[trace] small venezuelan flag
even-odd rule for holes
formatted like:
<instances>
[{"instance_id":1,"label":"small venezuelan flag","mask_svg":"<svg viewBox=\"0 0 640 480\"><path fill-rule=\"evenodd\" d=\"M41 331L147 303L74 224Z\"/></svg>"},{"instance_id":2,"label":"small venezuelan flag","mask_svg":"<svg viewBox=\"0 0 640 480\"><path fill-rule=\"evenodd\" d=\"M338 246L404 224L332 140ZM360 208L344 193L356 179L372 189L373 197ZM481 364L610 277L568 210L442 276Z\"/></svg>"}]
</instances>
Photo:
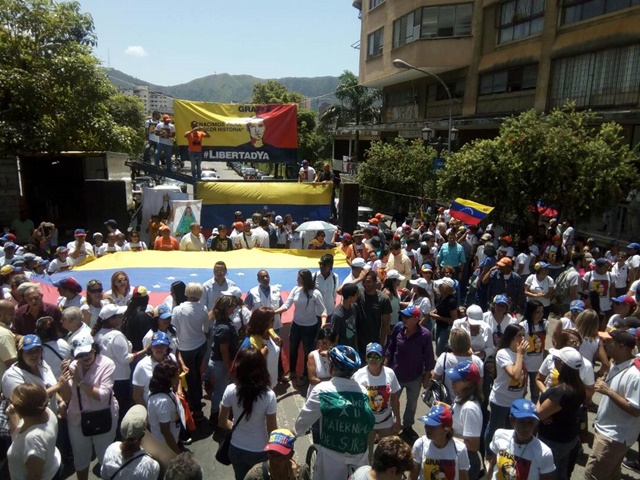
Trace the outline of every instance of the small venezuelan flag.
<instances>
[{"instance_id":1,"label":"small venezuelan flag","mask_svg":"<svg viewBox=\"0 0 640 480\"><path fill-rule=\"evenodd\" d=\"M456 198L452 203L450 209L450 213L452 217L457 219L468 225L477 225L495 208L493 207L487 206L468 200L460 198Z\"/></svg>"}]
</instances>

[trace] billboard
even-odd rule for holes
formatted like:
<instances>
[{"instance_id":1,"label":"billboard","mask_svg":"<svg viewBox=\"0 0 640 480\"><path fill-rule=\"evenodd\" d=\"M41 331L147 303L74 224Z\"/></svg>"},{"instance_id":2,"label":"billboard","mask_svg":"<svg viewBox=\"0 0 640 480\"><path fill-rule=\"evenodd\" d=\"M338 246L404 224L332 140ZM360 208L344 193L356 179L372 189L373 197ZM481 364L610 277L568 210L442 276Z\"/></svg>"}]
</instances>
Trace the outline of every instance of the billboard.
<instances>
[{"instance_id":1,"label":"billboard","mask_svg":"<svg viewBox=\"0 0 640 480\"><path fill-rule=\"evenodd\" d=\"M202 156L205 161L280 163L295 162L297 155L297 106L293 104L228 104L175 100L174 105L174 122L176 129L176 139L179 146L187 147L188 141L183 135L191 129L191 122L195 121L210 134L210 138L202 138Z\"/></svg>"}]
</instances>

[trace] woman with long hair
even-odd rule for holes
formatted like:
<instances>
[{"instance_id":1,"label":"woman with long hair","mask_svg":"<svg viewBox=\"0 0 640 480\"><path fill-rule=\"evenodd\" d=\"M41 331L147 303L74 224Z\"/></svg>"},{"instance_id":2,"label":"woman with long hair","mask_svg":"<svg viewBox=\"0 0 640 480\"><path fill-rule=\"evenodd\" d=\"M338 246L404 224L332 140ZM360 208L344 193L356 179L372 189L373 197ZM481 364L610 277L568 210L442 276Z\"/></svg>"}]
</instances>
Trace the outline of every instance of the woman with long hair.
<instances>
[{"instance_id":1,"label":"woman with long hair","mask_svg":"<svg viewBox=\"0 0 640 480\"><path fill-rule=\"evenodd\" d=\"M128 304L124 313L124 317L121 329L127 339L131 342L133 351L136 352L143 350L143 339L153 324L152 317L148 312L149 298L147 289L143 286L136 286L133 290Z\"/></svg>"},{"instance_id":2,"label":"woman with long hair","mask_svg":"<svg viewBox=\"0 0 640 480\"><path fill-rule=\"evenodd\" d=\"M453 323L458 317L458 303L456 299L456 293L454 279L445 277L435 282L439 295L436 301L435 309L430 312L430 316L435 320L436 355L443 353L447 345L450 331Z\"/></svg>"},{"instance_id":3,"label":"woman with long hair","mask_svg":"<svg viewBox=\"0 0 640 480\"><path fill-rule=\"evenodd\" d=\"M167 306L171 311L177 306L186 301L187 301L187 297L185 293L186 285L183 281L176 281L171 284L170 289L170 294L164 299L163 304Z\"/></svg>"},{"instance_id":4,"label":"woman with long hair","mask_svg":"<svg viewBox=\"0 0 640 480\"><path fill-rule=\"evenodd\" d=\"M582 365L582 355L575 349L571 347L565 347L553 352L554 364L555 368L558 372L558 384L545 391L540 397L540 401L537 407L537 414L541 422L538 431L539 439L549 447L553 453L555 468L554 478L560 480L569 480L577 457L574 453L575 449L579 448L579 424L577 415L586 398L585 388L580 375L580 369Z\"/></svg>"},{"instance_id":5,"label":"woman with long hair","mask_svg":"<svg viewBox=\"0 0 640 480\"><path fill-rule=\"evenodd\" d=\"M306 269L298 271L297 286L292 289L289 296L283 305L274 311L275 314L280 314L295 306L290 335L290 351L289 376L293 381L297 376L296 371L298 360L298 352L301 342L304 350L304 358L307 358L312 349L320 325L326 323L327 313L321 293L316 287L311 272ZM304 382L307 377L307 363L303 362L303 374L299 381Z\"/></svg>"},{"instance_id":6,"label":"woman with long hair","mask_svg":"<svg viewBox=\"0 0 640 480\"><path fill-rule=\"evenodd\" d=\"M43 386L32 383L24 383L17 386L13 391L10 397L10 404L6 411L9 422L9 428L12 433L12 442L7 452L7 457L10 477L14 479L36 479L49 480L56 478L61 464L61 455L56 446L56 441L58 426L56 415L48 408L48 395Z\"/></svg>"},{"instance_id":7,"label":"woman with long hair","mask_svg":"<svg viewBox=\"0 0 640 480\"><path fill-rule=\"evenodd\" d=\"M236 360L236 376L235 383L228 385L223 395L219 417L219 427L230 430L234 424L229 420L229 414L232 410L234 421L238 424L233 434L229 451L229 455L234 471L236 480L243 480L247 472L256 464L268 460L264 448L268 441L269 433L277 429L277 407L276 396L270 387L271 381L264 355L254 347L240 350Z\"/></svg>"},{"instance_id":8,"label":"woman with long hair","mask_svg":"<svg viewBox=\"0 0 640 480\"><path fill-rule=\"evenodd\" d=\"M382 291L389 297L392 309L390 321L391 328L399 322L399 312L408 305L408 302L401 302L398 290L401 281L402 281L406 278L396 270L393 269L386 272L386 277L384 281Z\"/></svg>"},{"instance_id":9,"label":"woman with long hair","mask_svg":"<svg viewBox=\"0 0 640 480\"><path fill-rule=\"evenodd\" d=\"M103 300L103 285L99 280L94 279L87 282L86 293L86 303L81 306L80 309L82 313L84 323L88 325L91 329L98 318L101 309L105 303Z\"/></svg>"},{"instance_id":10,"label":"woman with long hair","mask_svg":"<svg viewBox=\"0 0 640 480\"><path fill-rule=\"evenodd\" d=\"M411 299L409 304L419 308L421 313L420 324L432 331L433 329L432 322L430 319L430 314L433 304L428 291L429 285L427 280L423 278L418 278L414 280L408 280L412 288Z\"/></svg>"},{"instance_id":11,"label":"woman with long hair","mask_svg":"<svg viewBox=\"0 0 640 480\"><path fill-rule=\"evenodd\" d=\"M174 361L168 359L155 366L149 385L148 409L149 415L148 421L151 433L159 442L167 446L177 454L182 452L179 439L181 428L185 427L184 423L185 413L181 402L176 393L180 380L180 369Z\"/></svg>"},{"instance_id":12,"label":"woman with long hair","mask_svg":"<svg viewBox=\"0 0 640 480\"><path fill-rule=\"evenodd\" d=\"M169 336L162 331L158 331L153 334L150 345L146 350L148 354L138 362L132 375L132 382L133 400L135 404L146 406L149 395L149 387L155 366L166 360L171 360L176 362L176 357L170 350Z\"/></svg>"},{"instance_id":13,"label":"woman with long hair","mask_svg":"<svg viewBox=\"0 0 640 480\"><path fill-rule=\"evenodd\" d=\"M105 297L110 298L111 302L119 306L126 306L132 295L132 289L129 278L126 272L122 271L116 271L111 278L111 289L105 293Z\"/></svg>"},{"instance_id":14,"label":"woman with long hair","mask_svg":"<svg viewBox=\"0 0 640 480\"><path fill-rule=\"evenodd\" d=\"M479 453L481 445L481 433L483 425L482 396L482 387L481 370L472 361L466 360L447 370L445 372L452 385L453 402L452 407L454 437L461 439L467 448L470 464L469 479L477 479L481 469L481 463Z\"/></svg>"},{"instance_id":15,"label":"woman with long hair","mask_svg":"<svg viewBox=\"0 0 640 480\"><path fill-rule=\"evenodd\" d=\"M451 473L457 480L469 480L469 470L470 466L467 449L464 443L454 437L452 412L448 406L441 404L433 406L427 414L419 419L425 425L425 435L416 440L413 446L413 455L414 467L409 476L409 480L428 480L438 478L437 474L445 472L431 469L427 470L437 475L430 475L430 478L425 477L426 465L439 465L444 461L452 465Z\"/></svg>"},{"instance_id":16,"label":"woman with long hair","mask_svg":"<svg viewBox=\"0 0 640 480\"><path fill-rule=\"evenodd\" d=\"M490 417L485 433L485 450L487 457L492 455L489 447L495 431L500 428L509 428L509 416L511 403L515 400L525 397L526 389L527 370L524 361L525 354L529 346L525 336L524 328L517 324L509 324L504 331L496 355L496 365L497 375L492 387L489 398L490 410Z\"/></svg>"},{"instance_id":17,"label":"woman with long hair","mask_svg":"<svg viewBox=\"0 0 640 480\"><path fill-rule=\"evenodd\" d=\"M70 396L68 412L69 435L74 458L74 466L79 480L87 480L94 450L98 461L102 465L106 450L113 441L115 437L118 420L118 403L113 394L113 378L115 367L113 361L101 354L99 346L95 344L91 335L83 333L79 335L73 340L72 345L74 360L70 365L71 380L62 395ZM111 428L104 433L90 436L85 435L81 424L82 412L96 412L109 409Z\"/></svg>"},{"instance_id":18,"label":"woman with long hair","mask_svg":"<svg viewBox=\"0 0 640 480\"><path fill-rule=\"evenodd\" d=\"M172 315L171 309L166 304L160 304L155 310L151 327L145 335L143 339L143 348L147 350L150 346L155 333L159 331L164 333L169 339L169 351L178 357L179 357L177 333L175 326L171 323Z\"/></svg>"},{"instance_id":19,"label":"woman with long hair","mask_svg":"<svg viewBox=\"0 0 640 480\"><path fill-rule=\"evenodd\" d=\"M520 324L524 329L529 346L525 355L525 364L529 379L530 393L532 402L536 403L539 396L539 392L536 383L536 375L541 366L545 356L545 345L548 326L548 322L544 316L544 308L542 303L538 300L529 300L526 304L523 318Z\"/></svg>"},{"instance_id":20,"label":"woman with long hair","mask_svg":"<svg viewBox=\"0 0 640 480\"><path fill-rule=\"evenodd\" d=\"M468 334L463 328L453 328L450 333L448 344L451 351L442 353L438 358L432 374L432 378L439 381L443 381L450 393L452 390L451 380L445 376L445 371L464 361L472 361L482 373L483 369L483 362L479 357L471 353L471 342Z\"/></svg>"},{"instance_id":21,"label":"woman with long hair","mask_svg":"<svg viewBox=\"0 0 640 480\"><path fill-rule=\"evenodd\" d=\"M145 452L140 444L146 432L148 414L146 408L140 404L132 407L123 419L120 430L122 441L112 443L106 450L103 463L100 472L102 478L117 480L129 479L144 480L156 480L160 473L160 464Z\"/></svg>"},{"instance_id":22,"label":"woman with long hair","mask_svg":"<svg viewBox=\"0 0 640 480\"><path fill-rule=\"evenodd\" d=\"M214 307L215 322L213 326L213 342L210 356L205 374L204 382L211 399L211 405L210 422L215 426L217 424L220 401L230 381L232 363L237 354L239 341L237 332L230 320L230 316L235 308L235 300L233 296L224 295L218 298Z\"/></svg>"},{"instance_id":23,"label":"woman with long hair","mask_svg":"<svg viewBox=\"0 0 640 480\"><path fill-rule=\"evenodd\" d=\"M280 347L276 345L272 338L272 331L274 335L275 333L273 329L275 320L274 309L267 307L258 307L251 315L247 328L247 337L243 343L243 346L251 346L260 350L267 360L268 369L272 382L271 387L274 388L278 382L278 361L280 354Z\"/></svg>"},{"instance_id":24,"label":"woman with long hair","mask_svg":"<svg viewBox=\"0 0 640 480\"><path fill-rule=\"evenodd\" d=\"M600 325L600 317L594 309L587 308L576 317L576 329L582 337L582 344L580 348L580 353L593 364L596 358L601 362L602 367L599 373L604 375L609 369L609 360L604 350L604 347L598 334Z\"/></svg>"}]
</instances>

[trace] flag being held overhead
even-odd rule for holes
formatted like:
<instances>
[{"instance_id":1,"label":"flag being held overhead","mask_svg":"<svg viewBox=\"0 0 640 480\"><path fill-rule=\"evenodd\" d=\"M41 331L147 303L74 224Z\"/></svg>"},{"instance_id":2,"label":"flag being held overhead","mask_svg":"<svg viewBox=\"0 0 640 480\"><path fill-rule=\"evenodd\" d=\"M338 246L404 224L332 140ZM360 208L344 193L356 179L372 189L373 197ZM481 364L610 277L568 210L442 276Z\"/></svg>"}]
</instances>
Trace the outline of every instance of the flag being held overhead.
<instances>
[{"instance_id":1,"label":"flag being held overhead","mask_svg":"<svg viewBox=\"0 0 640 480\"><path fill-rule=\"evenodd\" d=\"M460 198L456 198L450 207L450 213L452 217L457 219L468 225L477 225L495 208L493 207L487 206L468 200Z\"/></svg>"}]
</instances>

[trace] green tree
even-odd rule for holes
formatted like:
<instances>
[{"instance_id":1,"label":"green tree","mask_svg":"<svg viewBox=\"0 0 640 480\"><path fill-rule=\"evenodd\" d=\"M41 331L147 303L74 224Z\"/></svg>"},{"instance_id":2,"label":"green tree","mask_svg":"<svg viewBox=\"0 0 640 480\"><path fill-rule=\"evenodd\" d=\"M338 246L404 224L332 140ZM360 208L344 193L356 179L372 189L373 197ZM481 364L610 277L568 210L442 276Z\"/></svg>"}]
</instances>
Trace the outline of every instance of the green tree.
<instances>
[{"instance_id":1,"label":"green tree","mask_svg":"<svg viewBox=\"0 0 640 480\"><path fill-rule=\"evenodd\" d=\"M605 210L623 198L629 186L636 183L638 176L634 163L638 159L622 136L622 127L614 122L602 123L593 111L577 111L572 103L544 114L531 110L505 120L496 139L479 140L466 145L449 157L439 180L439 188L445 197L453 198L458 196L496 207L491 217L534 229L539 219L537 209L530 210L539 201L556 209L563 218L584 218Z\"/></svg>"},{"instance_id":2,"label":"green tree","mask_svg":"<svg viewBox=\"0 0 640 480\"><path fill-rule=\"evenodd\" d=\"M353 72L346 70L339 77L340 83L335 91L335 95L339 102L328 107L321 116L320 120L325 129L329 130L346 125L348 123L354 123L358 126L368 123L375 123L380 120L382 91L377 89L370 89L358 85L358 78ZM363 157L359 144L360 132L357 128L355 132L354 153L355 160L361 161Z\"/></svg>"},{"instance_id":3,"label":"green tree","mask_svg":"<svg viewBox=\"0 0 640 480\"><path fill-rule=\"evenodd\" d=\"M269 81L254 84L253 87L252 103L262 104L301 103L304 98L303 94L288 91L287 87L274 80L267 80Z\"/></svg>"},{"instance_id":4,"label":"green tree","mask_svg":"<svg viewBox=\"0 0 640 480\"><path fill-rule=\"evenodd\" d=\"M109 101L116 92L99 68L98 61L90 52L96 44L93 21L89 14L82 13L78 2L57 2L53 0L2 0L0 12L0 109L0 154L11 155L20 152L57 152L65 150L99 150L106 149L129 152L135 147L134 130L140 125L118 125L110 113Z\"/></svg>"},{"instance_id":5,"label":"green tree","mask_svg":"<svg viewBox=\"0 0 640 480\"><path fill-rule=\"evenodd\" d=\"M407 204L411 203L418 207L422 204L421 199L430 198L435 184L435 178L431 167L432 161L436 156L436 150L430 146L425 147L424 142L418 139L410 141L398 136L393 143L381 142L373 142L368 152L367 162L362 163L359 167L357 178L362 188L361 195L374 210L390 211L400 202ZM415 198L399 196L399 194L407 195Z\"/></svg>"}]
</instances>

